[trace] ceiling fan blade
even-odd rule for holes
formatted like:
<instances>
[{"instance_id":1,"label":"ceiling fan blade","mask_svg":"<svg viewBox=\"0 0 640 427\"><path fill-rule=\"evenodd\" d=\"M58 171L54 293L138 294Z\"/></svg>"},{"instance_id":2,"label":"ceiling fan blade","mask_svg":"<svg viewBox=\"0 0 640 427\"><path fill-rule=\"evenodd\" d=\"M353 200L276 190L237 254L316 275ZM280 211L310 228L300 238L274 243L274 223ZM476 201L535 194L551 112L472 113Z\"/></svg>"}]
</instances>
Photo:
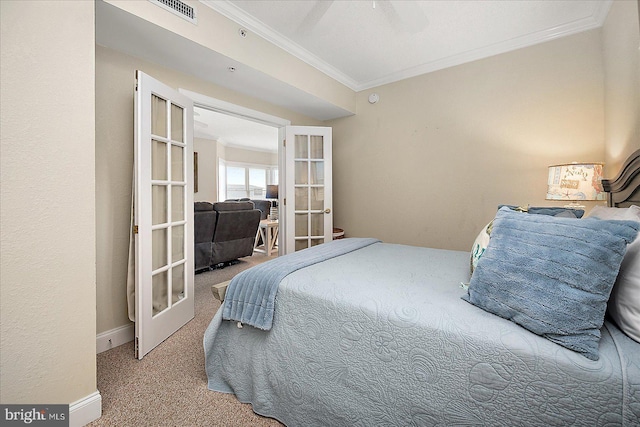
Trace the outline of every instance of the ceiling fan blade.
<instances>
[{"instance_id":1,"label":"ceiling fan blade","mask_svg":"<svg viewBox=\"0 0 640 427\"><path fill-rule=\"evenodd\" d=\"M332 4L334 0L320 0L316 1L313 7L300 23L297 28L295 32L297 34L306 34L312 31L316 27L318 23L323 17Z\"/></svg>"},{"instance_id":2,"label":"ceiling fan blade","mask_svg":"<svg viewBox=\"0 0 640 427\"><path fill-rule=\"evenodd\" d=\"M410 34L415 34L424 30L428 24L428 20L424 12L420 7L419 2L409 1L400 1L378 0L376 3L383 12L392 26L399 32L406 32Z\"/></svg>"}]
</instances>

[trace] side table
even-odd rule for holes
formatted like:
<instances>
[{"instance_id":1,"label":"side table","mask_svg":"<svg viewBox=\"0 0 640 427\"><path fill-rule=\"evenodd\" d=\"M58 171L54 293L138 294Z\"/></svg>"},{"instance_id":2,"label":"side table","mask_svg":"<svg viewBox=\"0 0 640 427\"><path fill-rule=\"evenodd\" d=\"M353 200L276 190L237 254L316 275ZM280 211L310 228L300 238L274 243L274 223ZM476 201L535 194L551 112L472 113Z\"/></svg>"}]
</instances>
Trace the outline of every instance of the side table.
<instances>
[{"instance_id":1,"label":"side table","mask_svg":"<svg viewBox=\"0 0 640 427\"><path fill-rule=\"evenodd\" d=\"M261 220L259 225L254 244L254 252L264 253L268 256L271 256L274 251L277 255L278 251L277 241L279 230L278 220L271 220L267 219L265 220ZM259 246L260 239L262 239L262 245Z\"/></svg>"}]
</instances>

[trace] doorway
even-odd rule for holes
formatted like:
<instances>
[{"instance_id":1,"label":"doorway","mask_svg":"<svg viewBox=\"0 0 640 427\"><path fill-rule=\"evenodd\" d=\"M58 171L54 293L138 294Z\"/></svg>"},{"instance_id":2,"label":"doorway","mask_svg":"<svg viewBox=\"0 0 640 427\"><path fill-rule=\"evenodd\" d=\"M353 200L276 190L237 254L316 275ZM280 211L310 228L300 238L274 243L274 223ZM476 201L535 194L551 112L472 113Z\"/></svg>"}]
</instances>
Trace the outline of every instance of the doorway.
<instances>
[{"instance_id":1,"label":"doorway","mask_svg":"<svg viewBox=\"0 0 640 427\"><path fill-rule=\"evenodd\" d=\"M278 183L278 128L228 114L199 107L194 107L194 151L198 153L197 160L199 166L198 175L198 186L195 190L196 201L222 201L228 199L248 198L253 199L266 199L266 185Z\"/></svg>"},{"instance_id":2,"label":"doorway","mask_svg":"<svg viewBox=\"0 0 640 427\"><path fill-rule=\"evenodd\" d=\"M194 132L197 139L199 135L207 135L206 130L214 135L215 130L209 128L215 125L214 121L210 124L203 121L205 117L210 115L220 120L224 119L228 123L240 123L255 130L268 128L276 138L277 172L278 183L284 183L286 178L285 157L283 147L281 143L285 138L285 128L291 125L291 121L224 101L184 89L178 91L194 101L194 109L200 116L193 117L195 121ZM229 197L219 192L220 183L218 182L214 200L223 200ZM202 158L198 154L198 169L202 172ZM218 169L220 156L216 153L215 169ZM198 201L200 195L196 193L194 200ZM284 220L279 228L284 229ZM216 171L216 183L219 178ZM281 193L279 199L284 198ZM280 199L277 206L281 206ZM286 237L282 233L280 238ZM222 121L217 123L221 125Z\"/></svg>"}]
</instances>

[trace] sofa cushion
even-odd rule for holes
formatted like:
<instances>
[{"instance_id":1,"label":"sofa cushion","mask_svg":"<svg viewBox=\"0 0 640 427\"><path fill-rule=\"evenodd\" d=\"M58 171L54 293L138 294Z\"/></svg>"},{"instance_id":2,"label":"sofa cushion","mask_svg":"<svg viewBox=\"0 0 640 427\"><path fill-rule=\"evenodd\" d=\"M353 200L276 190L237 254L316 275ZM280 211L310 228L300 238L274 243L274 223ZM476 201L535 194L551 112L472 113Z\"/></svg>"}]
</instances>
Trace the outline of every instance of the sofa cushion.
<instances>
[{"instance_id":1,"label":"sofa cushion","mask_svg":"<svg viewBox=\"0 0 640 427\"><path fill-rule=\"evenodd\" d=\"M261 212L261 218L262 220L267 219L268 215L270 214L270 210L272 205L271 201L267 200L263 200L255 199L251 201L254 203L256 209L259 209Z\"/></svg>"},{"instance_id":2,"label":"sofa cushion","mask_svg":"<svg viewBox=\"0 0 640 427\"><path fill-rule=\"evenodd\" d=\"M251 210L255 208L253 202L247 201L227 201L223 202L217 202L213 204L213 209L219 212L226 211Z\"/></svg>"},{"instance_id":3,"label":"sofa cushion","mask_svg":"<svg viewBox=\"0 0 640 427\"><path fill-rule=\"evenodd\" d=\"M209 202L194 202L194 212L208 211L212 211L214 208L213 209L213 204Z\"/></svg>"},{"instance_id":4,"label":"sofa cushion","mask_svg":"<svg viewBox=\"0 0 640 427\"><path fill-rule=\"evenodd\" d=\"M222 211L218 213L215 232L212 242L223 242L246 238L255 239L260 221L260 211L253 209L249 210L237 211Z\"/></svg>"}]
</instances>

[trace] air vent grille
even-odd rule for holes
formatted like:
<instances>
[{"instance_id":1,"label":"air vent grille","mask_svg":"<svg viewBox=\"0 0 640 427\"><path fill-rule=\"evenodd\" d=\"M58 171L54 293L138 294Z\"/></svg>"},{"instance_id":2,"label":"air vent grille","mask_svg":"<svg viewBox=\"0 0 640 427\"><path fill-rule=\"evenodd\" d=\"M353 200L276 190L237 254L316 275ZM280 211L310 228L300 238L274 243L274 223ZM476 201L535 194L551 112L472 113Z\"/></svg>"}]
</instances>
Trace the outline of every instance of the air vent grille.
<instances>
[{"instance_id":1,"label":"air vent grille","mask_svg":"<svg viewBox=\"0 0 640 427\"><path fill-rule=\"evenodd\" d=\"M197 23L196 16L196 10L191 6L180 0L148 0L157 5L183 18L188 20L193 23Z\"/></svg>"}]
</instances>

